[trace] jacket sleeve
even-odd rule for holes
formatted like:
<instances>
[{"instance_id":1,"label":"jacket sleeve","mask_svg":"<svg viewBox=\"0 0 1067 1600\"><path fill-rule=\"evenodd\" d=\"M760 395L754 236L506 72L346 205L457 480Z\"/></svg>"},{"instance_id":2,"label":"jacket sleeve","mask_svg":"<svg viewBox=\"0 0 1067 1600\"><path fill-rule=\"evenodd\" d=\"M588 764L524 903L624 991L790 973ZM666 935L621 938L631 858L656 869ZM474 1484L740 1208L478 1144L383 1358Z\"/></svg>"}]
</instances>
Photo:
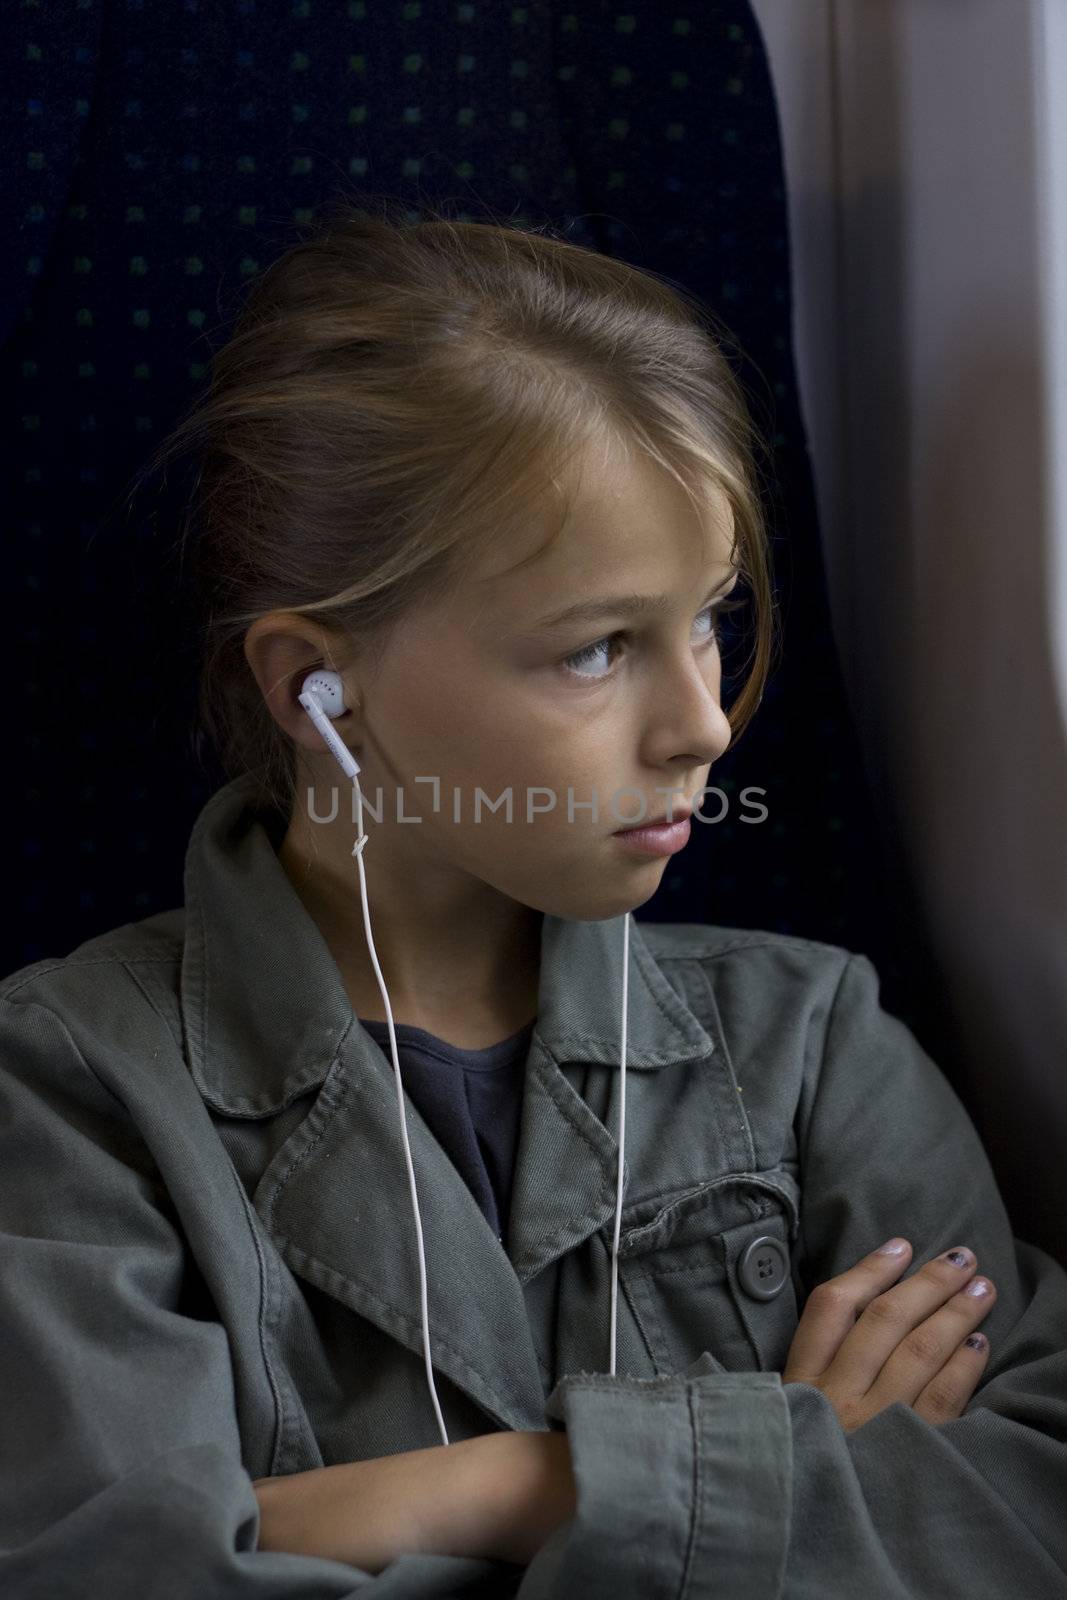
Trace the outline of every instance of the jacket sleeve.
<instances>
[{"instance_id":1,"label":"jacket sleeve","mask_svg":"<svg viewBox=\"0 0 1067 1600\"><path fill-rule=\"evenodd\" d=\"M450 1596L511 1594L523 1570L510 1564L441 1555L404 1555L376 1575L334 1560L257 1550L259 1510L250 1475L243 1467L228 1339L223 1325L181 1311L187 1249L145 1144L121 1104L91 1071L59 1016L45 1005L2 998L0 1006L0 1343L4 1393L0 1414L0 1592L6 1600L83 1600L87 1592L125 1600L337 1600L444 1600Z\"/></svg>"},{"instance_id":2,"label":"jacket sleeve","mask_svg":"<svg viewBox=\"0 0 1067 1600\"><path fill-rule=\"evenodd\" d=\"M825 1396L811 1384L782 1384L779 1372L700 1372L700 1361L682 1374L648 1381L583 1373L562 1378L548 1401L550 1425L568 1427L578 1494L578 1516L543 1547L528 1570L528 1600L551 1596L560 1582L571 1592L714 1600L955 1600L1064 1600L1067 1595L1067 1272L1044 1251L1015 1237L980 1138L951 1085L904 1024L880 1007L877 971L865 956L837 951L841 964L822 1044L802 1093L795 1121L802 1179L799 1278L805 1295L896 1233L910 1238L914 1254L905 1278L952 1245L969 1245L999 1294L981 1326L991 1342L983 1377L960 1418L935 1426L899 1401L847 1434Z\"/></svg>"}]
</instances>

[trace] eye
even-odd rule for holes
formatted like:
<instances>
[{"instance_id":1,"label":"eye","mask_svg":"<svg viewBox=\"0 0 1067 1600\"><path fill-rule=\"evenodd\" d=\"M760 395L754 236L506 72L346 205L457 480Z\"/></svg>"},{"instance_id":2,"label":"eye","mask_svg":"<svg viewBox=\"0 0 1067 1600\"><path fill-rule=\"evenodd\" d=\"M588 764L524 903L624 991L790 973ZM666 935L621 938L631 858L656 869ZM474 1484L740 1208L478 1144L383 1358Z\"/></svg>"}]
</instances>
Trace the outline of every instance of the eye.
<instances>
[{"instance_id":1,"label":"eye","mask_svg":"<svg viewBox=\"0 0 1067 1600\"><path fill-rule=\"evenodd\" d=\"M615 658L611 656L608 663L609 671L590 674L578 669L596 662L599 653L628 638L626 630L621 630L595 642L564 659L562 663L564 670L586 682L604 682L610 674L610 665ZM701 645L709 645L718 642L718 621L722 614L739 609L747 603L742 599L721 599L708 605L699 613L698 617L712 616L712 626L703 636Z\"/></svg>"},{"instance_id":2,"label":"eye","mask_svg":"<svg viewBox=\"0 0 1067 1600\"><path fill-rule=\"evenodd\" d=\"M601 649L608 649L618 641L626 637L625 632L619 632L594 643L565 658L562 664L569 672L594 682L606 674L585 674L577 669L594 661Z\"/></svg>"}]
</instances>

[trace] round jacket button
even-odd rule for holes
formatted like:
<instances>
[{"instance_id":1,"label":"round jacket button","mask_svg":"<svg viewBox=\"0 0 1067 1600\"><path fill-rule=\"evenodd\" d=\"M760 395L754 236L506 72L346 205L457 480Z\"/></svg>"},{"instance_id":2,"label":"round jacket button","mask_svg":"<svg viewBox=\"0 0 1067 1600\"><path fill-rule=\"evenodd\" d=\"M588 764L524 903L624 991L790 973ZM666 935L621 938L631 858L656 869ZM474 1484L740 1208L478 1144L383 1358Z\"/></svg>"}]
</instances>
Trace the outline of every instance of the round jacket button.
<instances>
[{"instance_id":1,"label":"round jacket button","mask_svg":"<svg viewBox=\"0 0 1067 1600\"><path fill-rule=\"evenodd\" d=\"M779 1293L789 1274L789 1254L787 1248L777 1239L772 1236L760 1236L749 1244L739 1260L737 1271L740 1284L748 1295L759 1300L770 1300Z\"/></svg>"}]
</instances>

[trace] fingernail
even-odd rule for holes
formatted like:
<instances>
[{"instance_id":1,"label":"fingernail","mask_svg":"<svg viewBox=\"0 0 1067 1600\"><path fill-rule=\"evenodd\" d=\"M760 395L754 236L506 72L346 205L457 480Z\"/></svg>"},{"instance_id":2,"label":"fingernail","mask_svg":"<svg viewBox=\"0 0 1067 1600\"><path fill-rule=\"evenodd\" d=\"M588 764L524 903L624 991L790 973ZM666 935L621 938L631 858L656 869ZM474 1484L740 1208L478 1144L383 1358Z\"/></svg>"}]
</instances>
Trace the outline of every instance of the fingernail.
<instances>
[{"instance_id":1,"label":"fingernail","mask_svg":"<svg viewBox=\"0 0 1067 1600\"><path fill-rule=\"evenodd\" d=\"M974 1259L968 1250L962 1249L955 1249L945 1254L944 1259L955 1266L962 1268L968 1267L974 1264Z\"/></svg>"},{"instance_id":2,"label":"fingernail","mask_svg":"<svg viewBox=\"0 0 1067 1600\"><path fill-rule=\"evenodd\" d=\"M875 1253L882 1255L897 1256L903 1254L908 1248L908 1241L902 1238L893 1238L878 1249Z\"/></svg>"},{"instance_id":3,"label":"fingernail","mask_svg":"<svg viewBox=\"0 0 1067 1600\"><path fill-rule=\"evenodd\" d=\"M963 1343L967 1346L977 1350L982 1350L986 1347L988 1342L985 1336L980 1333L976 1332L969 1335Z\"/></svg>"}]
</instances>

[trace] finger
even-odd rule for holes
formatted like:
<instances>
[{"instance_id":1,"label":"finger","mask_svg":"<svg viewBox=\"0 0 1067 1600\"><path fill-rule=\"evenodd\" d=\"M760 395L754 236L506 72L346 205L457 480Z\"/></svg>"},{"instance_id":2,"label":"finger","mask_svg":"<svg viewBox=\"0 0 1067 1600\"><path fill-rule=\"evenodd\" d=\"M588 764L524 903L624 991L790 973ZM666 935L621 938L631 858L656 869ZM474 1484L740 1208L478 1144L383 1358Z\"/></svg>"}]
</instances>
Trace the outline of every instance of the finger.
<instances>
[{"instance_id":1,"label":"finger","mask_svg":"<svg viewBox=\"0 0 1067 1600\"><path fill-rule=\"evenodd\" d=\"M912 1259L909 1241L889 1241L904 1244L904 1250L898 1254L871 1253L850 1269L816 1286L807 1299L791 1345L783 1378L784 1382L812 1382L824 1372L834 1359L843 1341L854 1328L857 1317L874 1298L891 1286Z\"/></svg>"},{"instance_id":2,"label":"finger","mask_svg":"<svg viewBox=\"0 0 1067 1600\"><path fill-rule=\"evenodd\" d=\"M957 1349L941 1371L925 1386L913 1403L913 1409L926 1420L936 1424L962 1415L976 1388L988 1363L990 1348L988 1339L981 1333L972 1333ZM971 1341L982 1341L977 1346Z\"/></svg>"},{"instance_id":3,"label":"finger","mask_svg":"<svg viewBox=\"0 0 1067 1600\"><path fill-rule=\"evenodd\" d=\"M957 1246L923 1265L912 1277L874 1296L860 1315L851 1336L846 1339L834 1362L834 1378L849 1392L864 1393L876 1383L882 1370L906 1337L912 1336L913 1359L931 1361L943 1338L927 1345L925 1334L914 1340L914 1331L947 1301L961 1292L975 1272L976 1258L965 1246ZM935 1369L928 1364L921 1380L927 1382ZM943 1347L945 1360L954 1341Z\"/></svg>"},{"instance_id":4,"label":"finger","mask_svg":"<svg viewBox=\"0 0 1067 1600\"><path fill-rule=\"evenodd\" d=\"M870 1393L875 1400L882 1391L913 1406L921 1394L931 1389L937 1397L941 1396L942 1375L949 1366L952 1370L944 1385L945 1395L950 1399L971 1366L967 1358L976 1352L963 1348L963 1342L988 1314L996 1300L996 1289L991 1280L978 1276L940 1309L905 1336L884 1366ZM987 1291L982 1295L966 1292L982 1285Z\"/></svg>"}]
</instances>

